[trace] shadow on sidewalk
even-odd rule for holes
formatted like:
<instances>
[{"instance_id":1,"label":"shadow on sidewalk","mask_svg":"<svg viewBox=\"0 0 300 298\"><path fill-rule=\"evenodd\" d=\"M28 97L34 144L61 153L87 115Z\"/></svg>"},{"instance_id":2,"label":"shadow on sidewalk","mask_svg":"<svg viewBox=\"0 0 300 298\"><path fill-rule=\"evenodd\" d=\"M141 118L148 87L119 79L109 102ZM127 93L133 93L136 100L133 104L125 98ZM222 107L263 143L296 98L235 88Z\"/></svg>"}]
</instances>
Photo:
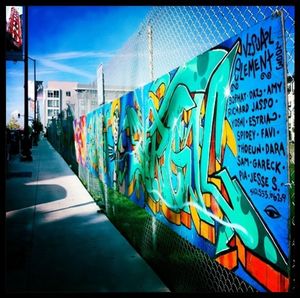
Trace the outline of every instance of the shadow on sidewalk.
<instances>
[{"instance_id":1,"label":"shadow on sidewalk","mask_svg":"<svg viewBox=\"0 0 300 298\"><path fill-rule=\"evenodd\" d=\"M51 202L64 199L67 195L66 189L60 185L54 184L41 184L37 185L26 185L22 187L22 190L16 189L14 193L6 193L6 212L16 210L31 207L37 205Z\"/></svg>"}]
</instances>

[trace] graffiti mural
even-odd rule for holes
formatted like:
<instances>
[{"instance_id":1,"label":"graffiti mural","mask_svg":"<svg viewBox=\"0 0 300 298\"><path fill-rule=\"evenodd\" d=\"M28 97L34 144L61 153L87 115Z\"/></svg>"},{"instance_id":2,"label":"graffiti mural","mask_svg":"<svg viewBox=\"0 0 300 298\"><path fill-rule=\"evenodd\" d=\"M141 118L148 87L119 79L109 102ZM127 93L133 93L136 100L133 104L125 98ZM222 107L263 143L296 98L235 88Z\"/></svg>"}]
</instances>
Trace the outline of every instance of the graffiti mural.
<instances>
[{"instance_id":1,"label":"graffiti mural","mask_svg":"<svg viewBox=\"0 0 300 298\"><path fill-rule=\"evenodd\" d=\"M87 148L86 137L86 116L84 115L79 118L80 119L75 119L73 123L74 135L75 147L75 151L77 163L83 166L87 165L86 164L86 157L87 151L86 146Z\"/></svg>"},{"instance_id":2,"label":"graffiti mural","mask_svg":"<svg viewBox=\"0 0 300 298\"><path fill-rule=\"evenodd\" d=\"M289 287L289 221L288 170L285 77L282 24L281 17L273 17L193 59L147 85L111 102L88 114L86 118L87 137L82 131L84 125L82 119L75 123L75 139L78 162L83 163L87 155L87 165L91 172L95 172L106 185L122 193L197 247L203 250L219 263L236 274L261 291L286 292ZM85 139L87 150L83 144Z\"/></svg>"}]
</instances>

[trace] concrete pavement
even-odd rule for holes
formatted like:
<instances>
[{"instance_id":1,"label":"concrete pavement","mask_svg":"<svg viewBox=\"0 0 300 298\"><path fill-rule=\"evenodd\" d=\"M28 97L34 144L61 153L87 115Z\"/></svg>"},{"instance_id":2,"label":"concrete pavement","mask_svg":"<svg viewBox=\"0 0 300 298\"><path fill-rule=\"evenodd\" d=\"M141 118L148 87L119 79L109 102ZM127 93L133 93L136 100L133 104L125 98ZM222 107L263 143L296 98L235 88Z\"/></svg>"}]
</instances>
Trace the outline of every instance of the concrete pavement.
<instances>
[{"instance_id":1,"label":"concrete pavement","mask_svg":"<svg viewBox=\"0 0 300 298\"><path fill-rule=\"evenodd\" d=\"M98 207L80 181L57 152L52 147L46 139L42 139L37 147L32 148L33 162L21 162L18 156L13 156L8 166L8 176L6 180L6 223L5 227L6 235L6 292L98 292L168 292L169 290L151 268L134 249L107 218L105 214L97 213Z\"/></svg>"}]
</instances>

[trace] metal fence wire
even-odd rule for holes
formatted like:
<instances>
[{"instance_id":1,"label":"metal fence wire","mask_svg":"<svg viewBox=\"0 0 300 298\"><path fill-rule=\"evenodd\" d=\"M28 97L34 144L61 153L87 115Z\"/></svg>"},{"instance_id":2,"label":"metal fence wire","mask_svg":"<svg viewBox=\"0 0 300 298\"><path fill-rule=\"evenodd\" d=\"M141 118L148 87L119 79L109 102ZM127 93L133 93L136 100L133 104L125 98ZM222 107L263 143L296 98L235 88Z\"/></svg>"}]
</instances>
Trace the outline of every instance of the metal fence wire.
<instances>
[{"instance_id":1,"label":"metal fence wire","mask_svg":"<svg viewBox=\"0 0 300 298\"><path fill-rule=\"evenodd\" d=\"M270 16L278 11L282 11L285 23L285 29L288 75L294 83L294 39L295 25L294 8L285 6L158 6L152 9L141 24L138 29L114 57L104 65L104 91L113 90L132 90L142 86L166 73L189 60ZM78 176L96 201L105 211L109 218L129 241L158 273L172 291L179 292L255 292L256 290L231 272L218 264L205 253L195 247L148 214L145 210L137 206L126 198L107 188L85 168L78 165ZM294 207L295 203L294 182L295 171L294 162L291 158L290 174L291 178L291 226L292 230L291 263L291 281L290 292L295 290L295 219ZM63 139L58 137L59 133L67 124L67 120L53 121L49 133L49 139L57 150L63 155L69 154L67 160L71 155L75 163L74 144L68 145L73 147L69 153L62 149L70 138ZM67 136L72 136L74 128L69 125L70 132ZM121 96L123 91L112 93ZM114 99L107 96L106 101Z\"/></svg>"},{"instance_id":2,"label":"metal fence wire","mask_svg":"<svg viewBox=\"0 0 300 298\"><path fill-rule=\"evenodd\" d=\"M278 11L282 11L285 23L286 48L287 52L288 75L292 76L294 73L294 54L295 28L294 7L290 6L155 6L148 14L137 30L119 51L104 66L104 89L108 89L112 86L117 86L121 88L131 90L144 85L177 67L196 56L232 37L270 16Z\"/></svg>"},{"instance_id":3,"label":"metal fence wire","mask_svg":"<svg viewBox=\"0 0 300 298\"><path fill-rule=\"evenodd\" d=\"M291 209L291 236L294 240L295 230L294 154L295 126L294 93L295 79L294 75L295 59L295 6L155 6L148 14L137 30L119 51L103 66L104 74L104 91L115 88L122 90L132 90L146 84L177 67L196 56L212 48L280 11L283 15L285 35L287 71L289 106L289 136L291 156L290 177L291 187L290 191ZM291 240L291 291L295 290L295 277L294 273L295 267L295 241ZM230 279L218 284L217 291L231 291ZM216 275L219 280L223 274L228 275L225 268L216 269L220 274ZM249 291L249 287L239 287L239 291ZM207 282L212 277L208 274L203 277ZM113 97L106 96L106 101L114 100ZM118 97L127 92L119 92ZM206 291L213 291L209 286ZM190 246L185 244L186 249Z\"/></svg>"},{"instance_id":4,"label":"metal fence wire","mask_svg":"<svg viewBox=\"0 0 300 298\"><path fill-rule=\"evenodd\" d=\"M294 86L295 48L295 6L155 6L148 14L137 30L119 51L104 67L104 91L115 85L118 89L131 90L140 87L166 73L196 56L232 37L271 16L279 11L283 13L286 48L287 73L290 86ZM295 125L294 95L293 87L289 92L289 108L289 135L291 155L290 162L294 164L294 129ZM295 220L295 212L294 171L294 165L290 169L291 191L290 191L292 211L291 216L292 237L294 240ZM295 266L295 241L292 241L291 254L292 273L291 278L291 290L295 290L295 278L294 274ZM228 284L220 283L219 290L228 291ZM106 101L115 99L106 95ZM240 291L249 289L241 286ZM125 93L121 92L117 95L121 96Z\"/></svg>"}]
</instances>

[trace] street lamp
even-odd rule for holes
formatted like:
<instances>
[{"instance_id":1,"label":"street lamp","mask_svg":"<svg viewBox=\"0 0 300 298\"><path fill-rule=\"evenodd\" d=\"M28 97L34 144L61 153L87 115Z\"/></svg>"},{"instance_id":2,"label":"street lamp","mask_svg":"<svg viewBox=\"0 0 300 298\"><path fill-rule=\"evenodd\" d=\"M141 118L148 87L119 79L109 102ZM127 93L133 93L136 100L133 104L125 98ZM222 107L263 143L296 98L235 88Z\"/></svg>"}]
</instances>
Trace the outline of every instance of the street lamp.
<instances>
[{"instance_id":1,"label":"street lamp","mask_svg":"<svg viewBox=\"0 0 300 298\"><path fill-rule=\"evenodd\" d=\"M21 159L23 161L32 161L32 158L29 141L30 142L29 138L28 119L29 119L28 114L28 63L28 59L32 60L34 64L34 122L36 122L36 115L37 93L36 74L36 60L28 56L28 6L25 6L24 15L25 27L24 25L25 36L24 34L25 39L24 46L24 83L25 81L24 88L24 134L23 147ZM35 137L34 144L36 144L36 139Z\"/></svg>"},{"instance_id":2,"label":"street lamp","mask_svg":"<svg viewBox=\"0 0 300 298\"><path fill-rule=\"evenodd\" d=\"M24 29L24 35L25 39L24 46L24 133L23 148L21 157L21 161L32 161L32 157L30 148L29 144L29 140L28 119L28 6L26 6L28 5L24 6L24 18L25 24Z\"/></svg>"}]
</instances>

